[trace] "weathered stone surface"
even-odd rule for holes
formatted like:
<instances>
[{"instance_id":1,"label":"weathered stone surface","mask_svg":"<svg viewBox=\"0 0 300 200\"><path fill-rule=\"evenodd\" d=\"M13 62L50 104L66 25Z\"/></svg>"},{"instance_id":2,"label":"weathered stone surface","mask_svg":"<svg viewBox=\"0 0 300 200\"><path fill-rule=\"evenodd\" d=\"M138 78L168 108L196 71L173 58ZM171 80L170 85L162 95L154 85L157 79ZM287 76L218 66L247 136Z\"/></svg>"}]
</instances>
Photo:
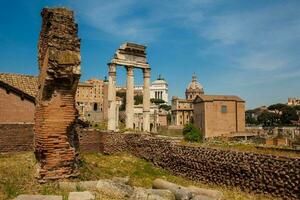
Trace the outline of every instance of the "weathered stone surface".
<instances>
[{"instance_id":1,"label":"weathered stone surface","mask_svg":"<svg viewBox=\"0 0 300 200\"><path fill-rule=\"evenodd\" d=\"M68 198L68 200L93 200L95 199L95 195L88 191L83 191L85 192L70 192Z\"/></svg>"},{"instance_id":2,"label":"weathered stone surface","mask_svg":"<svg viewBox=\"0 0 300 200\"><path fill-rule=\"evenodd\" d=\"M150 161L156 165L170 171L174 174L183 176L196 181L205 182L220 185L224 185L232 187L238 187L243 190L247 191L251 191L255 193L266 193L286 199L300 199L300 159L281 156L276 156L268 154L263 154L248 152L242 152L230 150L200 147L180 144L176 141L166 138L152 136L149 134L130 133L132 134L121 134L101 132L100 141L100 151L105 154L110 154L120 152L126 152L143 159Z\"/></svg>"},{"instance_id":3,"label":"weathered stone surface","mask_svg":"<svg viewBox=\"0 0 300 200\"><path fill-rule=\"evenodd\" d=\"M152 189L148 189L137 187L135 187L132 195L130 198L130 200L175 200L175 196L174 195L170 190Z\"/></svg>"},{"instance_id":4,"label":"weathered stone surface","mask_svg":"<svg viewBox=\"0 0 300 200\"><path fill-rule=\"evenodd\" d=\"M59 182L59 186L61 189L68 190L72 190L74 191L78 189L78 188L82 190L96 190L96 188L98 181L82 181L80 182Z\"/></svg>"},{"instance_id":5,"label":"weathered stone surface","mask_svg":"<svg viewBox=\"0 0 300 200\"><path fill-rule=\"evenodd\" d=\"M75 95L77 86L80 76L80 40L77 35L77 25L74 21L73 11L64 8L44 8L41 13L43 20L38 47L39 53L38 60L40 70L38 83L39 87L36 100L35 123L35 154L38 161L38 178L41 183L51 179L58 179L76 176L79 174L78 168L78 154L77 150L78 144L78 137L75 130L75 124L78 114L75 105Z\"/></svg>"},{"instance_id":6,"label":"weathered stone surface","mask_svg":"<svg viewBox=\"0 0 300 200\"><path fill-rule=\"evenodd\" d=\"M127 177L114 177L113 176L112 181L117 182L123 183L124 184L128 184L130 179L129 179L128 175Z\"/></svg>"},{"instance_id":7,"label":"weathered stone surface","mask_svg":"<svg viewBox=\"0 0 300 200\"><path fill-rule=\"evenodd\" d=\"M219 191L215 190L201 188L193 186L188 186L187 189L193 193L193 194L198 195L198 199L203 198L203 196L205 196L211 199L218 200L224 199L223 198L223 193Z\"/></svg>"},{"instance_id":8,"label":"weathered stone surface","mask_svg":"<svg viewBox=\"0 0 300 200\"><path fill-rule=\"evenodd\" d=\"M116 196L122 198L129 197L131 196L133 192L133 188L128 185L125 184L120 182L116 182L111 180L99 180L97 184L97 190L102 193L108 195Z\"/></svg>"},{"instance_id":9,"label":"weathered stone surface","mask_svg":"<svg viewBox=\"0 0 300 200\"><path fill-rule=\"evenodd\" d=\"M48 195L19 195L18 197L13 200L62 200L62 196Z\"/></svg>"}]
</instances>

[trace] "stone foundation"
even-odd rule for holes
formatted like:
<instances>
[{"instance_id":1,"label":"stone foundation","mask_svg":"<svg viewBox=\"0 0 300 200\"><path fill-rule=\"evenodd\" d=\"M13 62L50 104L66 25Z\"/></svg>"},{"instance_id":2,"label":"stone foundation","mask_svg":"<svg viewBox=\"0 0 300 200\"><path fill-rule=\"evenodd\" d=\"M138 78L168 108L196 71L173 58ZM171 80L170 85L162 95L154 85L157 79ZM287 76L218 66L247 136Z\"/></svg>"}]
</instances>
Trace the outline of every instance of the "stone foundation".
<instances>
[{"instance_id":1,"label":"stone foundation","mask_svg":"<svg viewBox=\"0 0 300 200\"><path fill-rule=\"evenodd\" d=\"M127 152L140 158L150 161L156 165L168 170L176 174L198 181L222 185L238 187L245 191L251 191L257 193L268 193L275 196L287 199L300 199L300 158L292 158L246 152L241 152L208 148L185 146L174 140L146 135L136 134L100 133L100 151L106 154L111 154L121 152Z\"/></svg>"},{"instance_id":2,"label":"stone foundation","mask_svg":"<svg viewBox=\"0 0 300 200\"><path fill-rule=\"evenodd\" d=\"M75 105L75 95L80 75L80 40L77 35L77 25L74 21L73 11L63 8L44 8L41 14L43 19L39 42L38 46L39 50L39 55L38 59L40 72L39 77L39 88L36 100L35 125L34 129L35 133L35 154L38 161L38 177L40 181L45 181L51 179L60 179L78 175L77 165L78 155L76 150L78 143L78 138L74 127L78 114Z\"/></svg>"}]
</instances>

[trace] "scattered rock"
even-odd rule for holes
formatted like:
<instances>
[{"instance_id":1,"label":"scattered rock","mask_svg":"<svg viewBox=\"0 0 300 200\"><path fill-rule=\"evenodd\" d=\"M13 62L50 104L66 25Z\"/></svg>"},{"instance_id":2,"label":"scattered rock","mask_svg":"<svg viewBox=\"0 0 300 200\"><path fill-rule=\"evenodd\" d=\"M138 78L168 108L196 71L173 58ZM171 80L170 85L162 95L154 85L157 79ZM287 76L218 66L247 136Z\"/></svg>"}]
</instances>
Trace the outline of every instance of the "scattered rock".
<instances>
[{"instance_id":1,"label":"scattered rock","mask_svg":"<svg viewBox=\"0 0 300 200\"><path fill-rule=\"evenodd\" d=\"M130 198L130 200L175 200L175 196L174 195L171 191L167 190L157 189L148 189L137 187L135 187L134 190L133 194Z\"/></svg>"},{"instance_id":2,"label":"scattered rock","mask_svg":"<svg viewBox=\"0 0 300 200\"><path fill-rule=\"evenodd\" d=\"M59 186L61 189L74 191L81 190L96 190L96 188L98 181L82 181L80 182L59 182Z\"/></svg>"},{"instance_id":3,"label":"scattered rock","mask_svg":"<svg viewBox=\"0 0 300 200\"><path fill-rule=\"evenodd\" d=\"M13 200L62 200L62 196L48 195L20 195Z\"/></svg>"},{"instance_id":4,"label":"scattered rock","mask_svg":"<svg viewBox=\"0 0 300 200\"><path fill-rule=\"evenodd\" d=\"M95 198L95 194L94 196L91 192L87 191L83 191L85 192L70 192L69 195L68 200L94 200Z\"/></svg>"},{"instance_id":5,"label":"scattered rock","mask_svg":"<svg viewBox=\"0 0 300 200\"><path fill-rule=\"evenodd\" d=\"M215 200L222 200L223 198L223 193L219 191L215 190L201 188L193 186L188 186L187 189L192 192L192 193L197 195L210 197Z\"/></svg>"},{"instance_id":6,"label":"scattered rock","mask_svg":"<svg viewBox=\"0 0 300 200\"><path fill-rule=\"evenodd\" d=\"M123 198L125 197L129 197L131 196L133 192L133 188L128 185L125 184L121 182L118 182L110 180L99 180L97 184L97 189L98 191L103 193L107 195L110 195L119 197Z\"/></svg>"},{"instance_id":7,"label":"scattered rock","mask_svg":"<svg viewBox=\"0 0 300 200\"><path fill-rule=\"evenodd\" d=\"M171 191L175 196L176 200L219 200L223 199L223 194L220 192L216 190L212 190L200 188L194 186L184 187L167 181L160 179L155 179L153 182L153 188L158 189L167 189Z\"/></svg>"}]
</instances>

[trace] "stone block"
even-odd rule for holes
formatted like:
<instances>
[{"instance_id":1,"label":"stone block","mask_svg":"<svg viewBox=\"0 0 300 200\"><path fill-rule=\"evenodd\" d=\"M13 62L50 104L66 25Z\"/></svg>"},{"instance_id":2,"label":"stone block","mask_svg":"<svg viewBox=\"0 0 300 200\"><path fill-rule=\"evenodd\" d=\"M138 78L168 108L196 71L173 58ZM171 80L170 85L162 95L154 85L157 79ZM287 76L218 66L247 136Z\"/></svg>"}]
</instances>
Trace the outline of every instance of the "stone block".
<instances>
[{"instance_id":1,"label":"stone block","mask_svg":"<svg viewBox=\"0 0 300 200\"><path fill-rule=\"evenodd\" d=\"M95 199L95 195L88 191L83 191L85 192L70 192L68 198L68 200L93 200Z\"/></svg>"},{"instance_id":2,"label":"stone block","mask_svg":"<svg viewBox=\"0 0 300 200\"><path fill-rule=\"evenodd\" d=\"M62 196L48 195L20 195L13 200L62 200Z\"/></svg>"},{"instance_id":3,"label":"stone block","mask_svg":"<svg viewBox=\"0 0 300 200\"><path fill-rule=\"evenodd\" d=\"M110 195L115 196L121 198L129 197L131 196L133 192L133 188L128 185L125 184L120 182L116 182L111 180L99 180L97 184L97 190L102 193L106 195Z\"/></svg>"},{"instance_id":4,"label":"stone block","mask_svg":"<svg viewBox=\"0 0 300 200\"><path fill-rule=\"evenodd\" d=\"M174 195L170 190L154 189L148 189L137 187L133 189L135 190L134 191L131 197L130 196L130 200L175 200L175 196Z\"/></svg>"}]
</instances>

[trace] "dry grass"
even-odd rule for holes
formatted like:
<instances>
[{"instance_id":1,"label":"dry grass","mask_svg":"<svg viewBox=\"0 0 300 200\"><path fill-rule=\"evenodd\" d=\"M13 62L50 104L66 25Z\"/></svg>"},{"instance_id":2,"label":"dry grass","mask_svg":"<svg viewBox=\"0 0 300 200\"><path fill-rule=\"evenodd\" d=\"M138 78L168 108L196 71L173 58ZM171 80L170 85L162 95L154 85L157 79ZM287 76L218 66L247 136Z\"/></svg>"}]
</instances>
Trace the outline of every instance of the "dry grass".
<instances>
[{"instance_id":1,"label":"dry grass","mask_svg":"<svg viewBox=\"0 0 300 200\"><path fill-rule=\"evenodd\" d=\"M211 188L221 190L224 194L226 200L261 200L265 199L267 200L276 199L270 196L258 195L243 192L236 188L220 187L221 186L210 185L194 182L182 177L172 175L165 170L155 167L150 163L132 156L126 154L110 155L110 156L95 153L95 154L82 154L83 165L81 168L81 176L74 180L76 181L83 180L96 180L102 178L111 178L115 176L123 177L130 176L130 184L134 186L140 186L150 188L153 180L156 178L162 178L183 185L194 185L205 188ZM20 194L50 194L63 195L66 200L68 192L60 189L55 182L39 185L35 179L35 161L33 153L19 153L17 154L12 154L0 155L0 199L10 199L15 197ZM97 199L115 199L115 198L101 194Z\"/></svg>"}]
</instances>

